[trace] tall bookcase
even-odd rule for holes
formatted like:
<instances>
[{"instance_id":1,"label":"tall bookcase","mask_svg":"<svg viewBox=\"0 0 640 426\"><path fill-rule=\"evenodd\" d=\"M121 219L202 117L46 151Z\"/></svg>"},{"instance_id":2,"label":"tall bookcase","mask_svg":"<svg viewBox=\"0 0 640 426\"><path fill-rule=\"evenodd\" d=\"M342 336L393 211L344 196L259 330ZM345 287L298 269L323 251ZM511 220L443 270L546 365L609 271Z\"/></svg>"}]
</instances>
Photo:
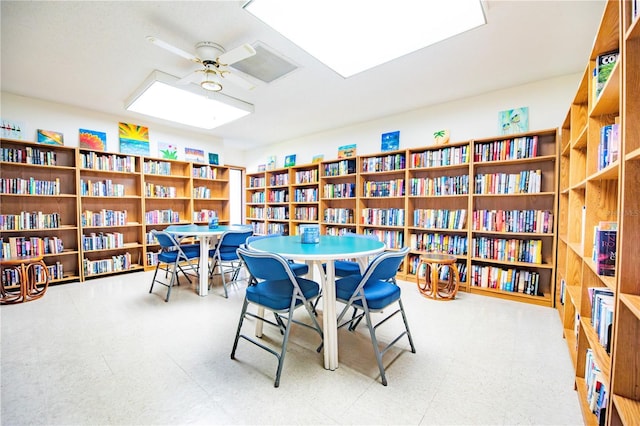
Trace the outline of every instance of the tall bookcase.
<instances>
[{"instance_id":1,"label":"tall bookcase","mask_svg":"<svg viewBox=\"0 0 640 426\"><path fill-rule=\"evenodd\" d=\"M306 165L296 166L291 167L289 179L291 183L290 188L290 205L291 227L290 231L291 235L299 235L299 225L304 224L319 224L319 218L320 195L319 186L319 163Z\"/></svg>"},{"instance_id":2,"label":"tall bookcase","mask_svg":"<svg viewBox=\"0 0 640 426\"><path fill-rule=\"evenodd\" d=\"M245 217L247 222L252 225L254 234L264 235L267 234L266 217L266 172L257 172L255 173L247 173L245 185L246 192L245 203Z\"/></svg>"},{"instance_id":3,"label":"tall bookcase","mask_svg":"<svg viewBox=\"0 0 640 426\"><path fill-rule=\"evenodd\" d=\"M321 233L328 235L342 235L346 233L355 233L357 229L357 191L359 187L359 175L357 171L357 158L347 158L338 160L323 161L320 166L320 193L320 213Z\"/></svg>"},{"instance_id":4,"label":"tall bookcase","mask_svg":"<svg viewBox=\"0 0 640 426\"><path fill-rule=\"evenodd\" d=\"M9 251L12 256L23 254L45 254L43 259L49 270L52 283L68 282L81 279L81 268L78 231L77 179L76 168L76 149L67 147L39 144L14 140L2 139L0 149L0 236L3 242L3 252ZM6 282L10 287L12 282Z\"/></svg>"},{"instance_id":5,"label":"tall bookcase","mask_svg":"<svg viewBox=\"0 0 640 426\"><path fill-rule=\"evenodd\" d=\"M192 223L203 225L207 223L213 216L217 216L219 224L229 224L229 168L215 165L205 165L193 164L192 169L192 181L193 191L192 195L193 205L193 210Z\"/></svg>"},{"instance_id":6,"label":"tall bookcase","mask_svg":"<svg viewBox=\"0 0 640 426\"><path fill-rule=\"evenodd\" d=\"M640 420L640 275L640 266L634 256L637 251L640 234L640 201L638 195L640 179L640 82L638 71L640 67L640 29L637 19L632 19L632 1L607 1L587 67L562 127L560 167L558 266L557 271L559 310L570 355L575 367L575 383L586 424L636 425ZM614 221L617 225L614 276L603 276L598 273L598 261L592 253L598 244L596 227ZM593 75L600 55L619 50L619 57L605 84L596 95ZM607 126L619 124L620 136L617 156L605 155L600 147ZM604 302L601 293L610 294Z\"/></svg>"},{"instance_id":7,"label":"tall bookcase","mask_svg":"<svg viewBox=\"0 0 640 426\"><path fill-rule=\"evenodd\" d=\"M80 149L78 155L80 222L81 230L80 237L83 265L83 278L96 277L116 272L143 269L144 259L142 204L142 186L141 159L137 156L92 151Z\"/></svg>"}]
</instances>

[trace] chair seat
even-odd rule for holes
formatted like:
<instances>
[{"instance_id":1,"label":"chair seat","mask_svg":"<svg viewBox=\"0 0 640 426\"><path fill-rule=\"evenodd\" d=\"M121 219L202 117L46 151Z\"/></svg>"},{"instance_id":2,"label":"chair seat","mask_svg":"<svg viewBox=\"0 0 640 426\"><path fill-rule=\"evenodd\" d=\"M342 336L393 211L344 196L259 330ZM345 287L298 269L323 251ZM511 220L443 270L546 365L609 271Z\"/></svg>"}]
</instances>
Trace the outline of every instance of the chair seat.
<instances>
[{"instance_id":1,"label":"chair seat","mask_svg":"<svg viewBox=\"0 0 640 426\"><path fill-rule=\"evenodd\" d=\"M290 308L292 294L293 290L293 286L290 280L269 280L267 281L262 281L253 286L247 287L246 292L246 297L250 302L258 304L274 310L282 310ZM297 281L302 292L307 299L313 298L319 294L319 286L316 282L302 278L298 278ZM296 306L300 305L301 301L297 300Z\"/></svg>"},{"instance_id":2,"label":"chair seat","mask_svg":"<svg viewBox=\"0 0 640 426\"><path fill-rule=\"evenodd\" d=\"M369 309L374 310L382 309L399 299L401 294L400 287L387 281L375 280L367 283L364 287L365 296ZM350 299L353 293L362 280L362 276L358 275L352 275L336 281L336 296L338 300L346 302ZM361 300L355 300L354 305L362 306Z\"/></svg>"},{"instance_id":3,"label":"chair seat","mask_svg":"<svg viewBox=\"0 0 640 426\"><path fill-rule=\"evenodd\" d=\"M345 277L356 274L360 274L361 272L359 264L357 262L351 261L338 260L334 262L335 276L340 277Z\"/></svg>"},{"instance_id":4,"label":"chair seat","mask_svg":"<svg viewBox=\"0 0 640 426\"><path fill-rule=\"evenodd\" d=\"M304 275L308 273L309 269L308 265L303 263L299 263L289 262L289 265L294 274L294 275L299 276Z\"/></svg>"}]
</instances>

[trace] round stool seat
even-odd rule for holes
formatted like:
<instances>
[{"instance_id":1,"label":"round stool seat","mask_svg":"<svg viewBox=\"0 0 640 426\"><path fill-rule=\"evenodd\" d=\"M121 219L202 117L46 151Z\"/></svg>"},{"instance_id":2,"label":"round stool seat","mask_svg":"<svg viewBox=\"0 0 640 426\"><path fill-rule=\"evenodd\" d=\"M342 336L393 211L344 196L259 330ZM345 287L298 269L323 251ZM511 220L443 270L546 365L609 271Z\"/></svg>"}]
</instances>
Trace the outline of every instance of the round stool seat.
<instances>
[{"instance_id":1,"label":"round stool seat","mask_svg":"<svg viewBox=\"0 0 640 426\"><path fill-rule=\"evenodd\" d=\"M457 258L452 255L441 253L425 253L420 256L417 268L416 279L417 285L419 290L423 296L437 300L453 300L457 294L459 283L459 276L458 269L456 265ZM448 267L448 277L444 280L440 280L441 270L444 266ZM420 271L424 264L425 272L424 282L421 283Z\"/></svg>"}]
</instances>

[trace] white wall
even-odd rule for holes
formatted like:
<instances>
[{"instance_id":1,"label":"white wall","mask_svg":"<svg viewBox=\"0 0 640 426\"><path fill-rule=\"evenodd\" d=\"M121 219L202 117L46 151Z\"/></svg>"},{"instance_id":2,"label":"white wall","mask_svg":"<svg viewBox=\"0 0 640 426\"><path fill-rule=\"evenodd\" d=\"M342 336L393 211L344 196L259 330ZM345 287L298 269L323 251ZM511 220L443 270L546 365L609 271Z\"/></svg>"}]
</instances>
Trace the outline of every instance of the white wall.
<instances>
[{"instance_id":1,"label":"white wall","mask_svg":"<svg viewBox=\"0 0 640 426\"><path fill-rule=\"evenodd\" d=\"M13 94L2 92L1 105L1 114L3 119L24 123L23 139L34 141L37 129L53 130L64 133L64 146L79 146L78 136L80 128L99 131L107 133L107 151L114 152L119 152L118 122L130 122L148 127L150 143L150 156L158 156L158 142L175 143L181 151L179 159L184 159L184 147L190 147L205 150L205 157L209 152L218 153L221 164L244 165L244 152L225 148L222 138L197 134L192 134L141 120L132 120L58 103L20 96Z\"/></svg>"},{"instance_id":2,"label":"white wall","mask_svg":"<svg viewBox=\"0 0 640 426\"><path fill-rule=\"evenodd\" d=\"M508 109L529 106L529 130L540 130L560 127L565 118L583 73L579 73L527 84L435 106L415 110L404 113L286 141L260 149L245 152L245 159L243 163L249 173L257 170L259 164L266 164L267 156L276 155L276 167L283 167L285 155L296 154L296 164L306 164L311 162L314 155L323 154L326 161L337 158L338 147L350 144L357 144L357 155L381 152L381 134L392 131L400 130L400 149L432 145L434 132L441 129L450 129L452 142L489 137L498 135L498 112Z\"/></svg>"}]
</instances>

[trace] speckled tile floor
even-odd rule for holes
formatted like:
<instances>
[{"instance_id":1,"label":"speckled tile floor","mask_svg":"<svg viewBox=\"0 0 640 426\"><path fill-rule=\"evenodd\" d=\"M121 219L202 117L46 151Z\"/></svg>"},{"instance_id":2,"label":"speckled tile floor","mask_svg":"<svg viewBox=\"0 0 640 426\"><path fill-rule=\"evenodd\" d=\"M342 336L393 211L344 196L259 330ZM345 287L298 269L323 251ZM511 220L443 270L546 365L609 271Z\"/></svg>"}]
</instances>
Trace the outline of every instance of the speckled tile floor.
<instances>
[{"instance_id":1,"label":"speckled tile floor","mask_svg":"<svg viewBox=\"0 0 640 426\"><path fill-rule=\"evenodd\" d=\"M189 284L174 288L169 304L164 302L164 287L149 295L151 272L127 274L51 287L44 298L29 303L1 307L1 425L290 424L525 425L578 425L583 423L573 381L572 368L556 310L463 293L453 302L436 302L420 297L413 283L399 281L417 353L408 352L406 339L384 356L389 386L382 386L366 329L361 326L356 333L339 331L340 367L335 371L324 370L322 356L314 351L319 337L298 326L293 329L279 389L273 388L276 358L241 340L235 361L229 357L244 292L244 283L231 289L229 299L221 298L222 288L217 284L208 297L199 297ZM279 338L279 332L265 327L265 339ZM381 329L380 340L390 333Z\"/></svg>"}]
</instances>

